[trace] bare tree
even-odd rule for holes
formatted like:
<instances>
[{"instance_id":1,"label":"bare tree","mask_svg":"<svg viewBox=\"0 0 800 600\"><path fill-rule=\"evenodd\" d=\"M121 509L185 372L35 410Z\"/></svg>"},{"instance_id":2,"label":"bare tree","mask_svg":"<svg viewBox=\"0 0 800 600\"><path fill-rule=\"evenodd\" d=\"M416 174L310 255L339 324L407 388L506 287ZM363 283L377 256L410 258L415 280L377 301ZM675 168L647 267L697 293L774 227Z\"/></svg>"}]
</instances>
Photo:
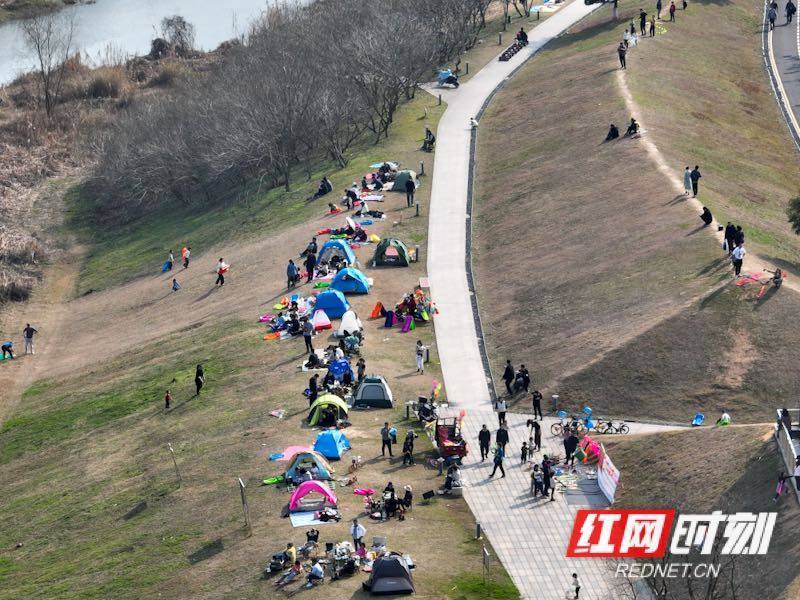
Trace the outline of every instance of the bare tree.
<instances>
[{"instance_id":1,"label":"bare tree","mask_svg":"<svg viewBox=\"0 0 800 600\"><path fill-rule=\"evenodd\" d=\"M35 54L38 64L38 69L37 73L46 114L50 119L58 102L65 73L65 64L71 55L74 30L74 15L70 12L60 12L41 15L22 21L21 26L26 44Z\"/></svg>"},{"instance_id":2,"label":"bare tree","mask_svg":"<svg viewBox=\"0 0 800 600\"><path fill-rule=\"evenodd\" d=\"M191 54L194 49L195 41L195 27L183 17L178 14L162 19L160 28L162 36L169 44L177 56L185 57Z\"/></svg>"}]
</instances>

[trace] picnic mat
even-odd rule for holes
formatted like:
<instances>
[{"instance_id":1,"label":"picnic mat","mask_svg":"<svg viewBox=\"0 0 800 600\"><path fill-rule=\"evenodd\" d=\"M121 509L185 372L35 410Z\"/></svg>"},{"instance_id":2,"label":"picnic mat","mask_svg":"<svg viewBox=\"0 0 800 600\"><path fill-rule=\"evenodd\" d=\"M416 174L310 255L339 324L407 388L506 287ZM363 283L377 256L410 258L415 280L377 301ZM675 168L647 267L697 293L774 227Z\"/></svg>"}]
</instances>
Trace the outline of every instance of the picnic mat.
<instances>
[{"instance_id":1,"label":"picnic mat","mask_svg":"<svg viewBox=\"0 0 800 600\"><path fill-rule=\"evenodd\" d=\"M337 521L322 521L315 518L316 512L318 511L309 511L307 512L302 512L290 513L290 519L293 527L300 527L313 526L334 523Z\"/></svg>"}]
</instances>

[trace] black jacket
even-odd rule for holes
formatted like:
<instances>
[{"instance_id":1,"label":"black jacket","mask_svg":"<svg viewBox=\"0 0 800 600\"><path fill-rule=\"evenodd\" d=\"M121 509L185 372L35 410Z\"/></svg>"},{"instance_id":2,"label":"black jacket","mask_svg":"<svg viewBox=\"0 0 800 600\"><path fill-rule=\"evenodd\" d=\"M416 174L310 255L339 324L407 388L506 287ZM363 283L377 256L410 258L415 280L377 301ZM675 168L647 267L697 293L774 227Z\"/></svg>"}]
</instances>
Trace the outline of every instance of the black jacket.
<instances>
[{"instance_id":1,"label":"black jacket","mask_svg":"<svg viewBox=\"0 0 800 600\"><path fill-rule=\"evenodd\" d=\"M501 445L508 443L509 439L509 435L507 430L503 429L499 429L496 434L496 442Z\"/></svg>"},{"instance_id":2,"label":"black jacket","mask_svg":"<svg viewBox=\"0 0 800 600\"><path fill-rule=\"evenodd\" d=\"M484 430L482 429L479 433L478 437L480 445L487 446L490 444L491 438L491 434L488 429Z\"/></svg>"},{"instance_id":3,"label":"black jacket","mask_svg":"<svg viewBox=\"0 0 800 600\"><path fill-rule=\"evenodd\" d=\"M515 373L513 368L511 365L507 365L505 368L503 376L503 380L509 381L513 381L515 377Z\"/></svg>"}]
</instances>

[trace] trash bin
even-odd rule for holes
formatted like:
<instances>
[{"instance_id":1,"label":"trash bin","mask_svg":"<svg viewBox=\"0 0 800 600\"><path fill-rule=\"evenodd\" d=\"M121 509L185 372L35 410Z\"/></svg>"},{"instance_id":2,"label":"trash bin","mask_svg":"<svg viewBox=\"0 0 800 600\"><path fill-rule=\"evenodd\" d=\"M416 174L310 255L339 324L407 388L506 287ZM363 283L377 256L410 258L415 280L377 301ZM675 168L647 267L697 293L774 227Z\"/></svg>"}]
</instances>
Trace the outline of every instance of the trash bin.
<instances>
[{"instance_id":1,"label":"trash bin","mask_svg":"<svg viewBox=\"0 0 800 600\"><path fill-rule=\"evenodd\" d=\"M552 411L553 413L557 412L557 411L559 396L558 394L553 394L551 398L552 398Z\"/></svg>"}]
</instances>

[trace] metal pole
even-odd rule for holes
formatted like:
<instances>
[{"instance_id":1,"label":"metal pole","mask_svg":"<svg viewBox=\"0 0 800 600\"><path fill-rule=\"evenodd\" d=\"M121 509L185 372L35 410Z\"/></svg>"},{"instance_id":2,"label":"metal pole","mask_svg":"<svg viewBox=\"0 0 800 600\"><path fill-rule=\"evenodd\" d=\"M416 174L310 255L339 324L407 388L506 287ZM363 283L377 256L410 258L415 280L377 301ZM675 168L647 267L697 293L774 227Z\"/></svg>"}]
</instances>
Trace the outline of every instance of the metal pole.
<instances>
[{"instance_id":1,"label":"metal pole","mask_svg":"<svg viewBox=\"0 0 800 600\"><path fill-rule=\"evenodd\" d=\"M249 508L246 497L245 489L245 485L241 478L238 478L238 483L239 485L242 504L246 527L251 531L251 526L249 514Z\"/></svg>"},{"instance_id":2,"label":"metal pole","mask_svg":"<svg viewBox=\"0 0 800 600\"><path fill-rule=\"evenodd\" d=\"M423 176L425 174L424 169L424 161L420 161L419 164L419 170L418 174L419 176Z\"/></svg>"},{"instance_id":3,"label":"metal pole","mask_svg":"<svg viewBox=\"0 0 800 600\"><path fill-rule=\"evenodd\" d=\"M502 32L501 32L499 33L498 34L498 45L502 46Z\"/></svg>"},{"instance_id":4,"label":"metal pole","mask_svg":"<svg viewBox=\"0 0 800 600\"><path fill-rule=\"evenodd\" d=\"M180 487L182 483L182 479L180 473L177 463L174 450L171 444L172 443L168 443L168 448L171 454L176 474L178 481L178 486Z\"/></svg>"},{"instance_id":5,"label":"metal pole","mask_svg":"<svg viewBox=\"0 0 800 600\"><path fill-rule=\"evenodd\" d=\"M442 103L442 98L441 94L438 94L438 105L441 105Z\"/></svg>"},{"instance_id":6,"label":"metal pole","mask_svg":"<svg viewBox=\"0 0 800 600\"><path fill-rule=\"evenodd\" d=\"M419 217L420 213L420 207L419 202L415 202L416 211L415 216L418 217Z\"/></svg>"},{"instance_id":7,"label":"metal pole","mask_svg":"<svg viewBox=\"0 0 800 600\"><path fill-rule=\"evenodd\" d=\"M468 75L469 73L469 63L467 62L465 66L465 75Z\"/></svg>"},{"instance_id":8,"label":"metal pole","mask_svg":"<svg viewBox=\"0 0 800 600\"><path fill-rule=\"evenodd\" d=\"M476 522L476 539L481 539L482 530L481 525L479 522Z\"/></svg>"}]
</instances>

